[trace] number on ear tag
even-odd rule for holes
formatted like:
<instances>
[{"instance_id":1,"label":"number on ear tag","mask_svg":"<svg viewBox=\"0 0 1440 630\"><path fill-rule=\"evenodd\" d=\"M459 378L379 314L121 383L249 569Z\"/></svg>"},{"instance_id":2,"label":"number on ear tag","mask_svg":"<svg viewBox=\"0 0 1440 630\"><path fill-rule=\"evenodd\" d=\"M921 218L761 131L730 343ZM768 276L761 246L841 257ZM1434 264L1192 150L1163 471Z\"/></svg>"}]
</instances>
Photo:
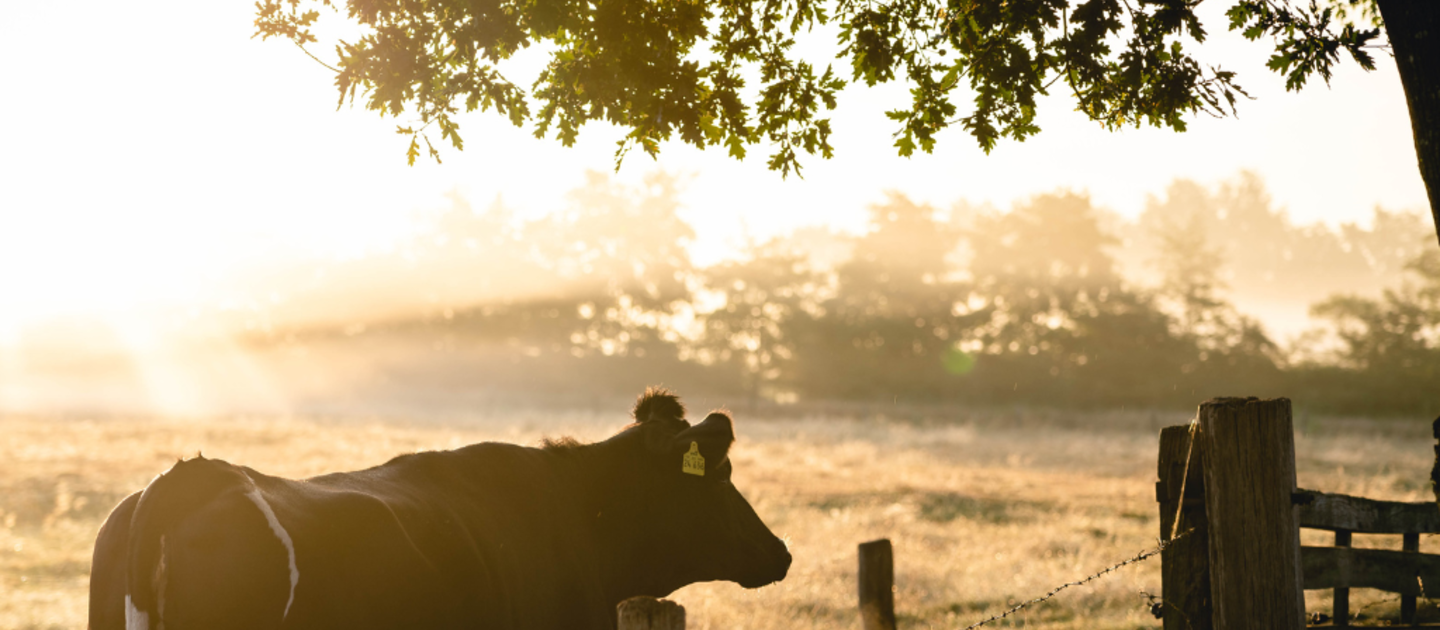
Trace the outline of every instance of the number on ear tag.
<instances>
[{"instance_id":1,"label":"number on ear tag","mask_svg":"<svg viewBox=\"0 0 1440 630\"><path fill-rule=\"evenodd\" d=\"M692 441L689 451L683 455L682 472L689 474L700 476L704 476L705 472L705 460L698 450L698 443Z\"/></svg>"}]
</instances>

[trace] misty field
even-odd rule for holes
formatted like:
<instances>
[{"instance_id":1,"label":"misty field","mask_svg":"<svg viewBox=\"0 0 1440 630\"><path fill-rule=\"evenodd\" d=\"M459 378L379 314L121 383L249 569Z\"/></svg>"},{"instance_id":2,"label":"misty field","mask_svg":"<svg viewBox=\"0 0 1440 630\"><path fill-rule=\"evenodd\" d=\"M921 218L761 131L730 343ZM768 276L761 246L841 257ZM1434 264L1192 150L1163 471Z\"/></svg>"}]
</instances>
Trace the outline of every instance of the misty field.
<instances>
[{"instance_id":1,"label":"misty field","mask_svg":"<svg viewBox=\"0 0 1440 630\"><path fill-rule=\"evenodd\" d=\"M770 412L760 420L738 413L734 481L776 533L788 540L796 560L785 582L752 592L726 583L693 585L671 596L687 606L691 629L856 628L855 544L887 537L895 543L897 603L902 628L963 628L995 612L1154 546L1159 528L1153 490L1158 429L1189 420L1185 414L1140 412L1074 413L1029 410L839 409ZM591 440L605 437L627 422L622 406L612 413L518 410L436 422L365 421L299 418L179 419L0 417L0 629L84 628L90 553L96 531L113 505L183 456L203 453L276 474L297 477L379 464L396 454L490 440L534 444L544 436L572 435ZM1391 500L1428 501L1429 422L1315 418L1296 418L1300 486ZM1041 628L1157 628L1146 595L1161 592L1157 558L1062 594L1006 625ZM1395 601L1378 593L1355 591L1352 609L1371 619L1394 615ZM1356 545L1398 548L1398 537L1356 537ZM1312 591L1310 610L1329 610L1326 594ZM1306 532L1306 541L1323 545L1325 533ZM1440 543L1426 536L1421 549L1435 553ZM1435 606L1422 600L1421 617L1435 616Z\"/></svg>"}]
</instances>

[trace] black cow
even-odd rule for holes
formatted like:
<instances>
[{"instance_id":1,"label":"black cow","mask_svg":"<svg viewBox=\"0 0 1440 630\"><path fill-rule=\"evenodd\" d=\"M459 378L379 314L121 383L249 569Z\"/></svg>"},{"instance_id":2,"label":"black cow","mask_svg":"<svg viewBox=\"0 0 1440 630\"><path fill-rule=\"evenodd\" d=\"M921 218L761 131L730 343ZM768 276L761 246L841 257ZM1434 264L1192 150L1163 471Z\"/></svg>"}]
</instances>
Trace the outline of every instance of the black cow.
<instances>
[{"instance_id":1,"label":"black cow","mask_svg":"<svg viewBox=\"0 0 1440 630\"><path fill-rule=\"evenodd\" d=\"M604 442L547 441L541 449L487 442L449 451L404 455L376 468L299 480L277 478L219 460L200 457L182 462L116 507L97 537L91 577L90 630L359 629L555 629L614 628L616 603L636 595L663 596L694 581L729 580L753 589L783 579L792 560L784 543L771 533L730 481L731 417L717 411L692 428L677 397L663 390L647 390L635 407L636 422Z\"/></svg>"}]
</instances>

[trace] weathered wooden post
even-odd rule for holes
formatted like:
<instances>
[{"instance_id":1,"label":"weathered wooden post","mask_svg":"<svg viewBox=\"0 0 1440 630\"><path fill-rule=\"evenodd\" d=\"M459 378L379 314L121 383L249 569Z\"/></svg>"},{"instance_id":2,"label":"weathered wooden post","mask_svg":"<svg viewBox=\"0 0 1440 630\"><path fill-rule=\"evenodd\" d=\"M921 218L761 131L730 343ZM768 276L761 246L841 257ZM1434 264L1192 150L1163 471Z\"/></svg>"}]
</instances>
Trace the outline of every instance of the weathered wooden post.
<instances>
[{"instance_id":1,"label":"weathered wooden post","mask_svg":"<svg viewBox=\"0 0 1440 630\"><path fill-rule=\"evenodd\" d=\"M1349 627L1350 612L1349 607L1349 588L1348 587L1337 587L1333 588L1332 607L1333 625L1338 628ZM1334 534L1335 538L1334 546L1338 548L1348 548L1352 546L1352 532L1348 530L1336 530ZM1348 563L1348 556L1343 556L1343 561ZM1348 577L1348 565L1345 570Z\"/></svg>"},{"instance_id":2,"label":"weathered wooden post","mask_svg":"<svg viewBox=\"0 0 1440 630\"><path fill-rule=\"evenodd\" d=\"M1434 449L1436 457L1432 470L1432 489L1437 499L1437 508L1440 508L1440 417L1436 417L1432 425L1432 435L1438 441ZM1415 623L1417 608L1416 598L1412 595L1402 595L1400 616L1402 623ZM1402 551L1413 552L1419 552L1419 532L1408 532L1402 535Z\"/></svg>"},{"instance_id":3,"label":"weathered wooden post","mask_svg":"<svg viewBox=\"0 0 1440 630\"><path fill-rule=\"evenodd\" d=\"M1432 469L1432 488L1437 500L1437 507L1440 507L1440 417L1437 417L1432 426L1432 431L1437 443L1435 447L1435 452L1436 456L1435 463Z\"/></svg>"},{"instance_id":4,"label":"weathered wooden post","mask_svg":"<svg viewBox=\"0 0 1440 630\"><path fill-rule=\"evenodd\" d=\"M1203 467L1209 535L1213 626L1218 630L1262 628L1273 630L1298 630L1304 627L1304 597L1300 574L1299 530L1294 503L1296 480L1291 405L1289 399L1217 398L1200 405L1199 444L1204 450Z\"/></svg>"},{"instance_id":5,"label":"weathered wooden post","mask_svg":"<svg viewBox=\"0 0 1440 630\"><path fill-rule=\"evenodd\" d=\"M1417 597L1413 594L1406 593L1401 595L1400 612L1400 623L1405 624L1415 624L1417 613ZM1419 553L1419 532L1407 532L1402 535L1402 552Z\"/></svg>"},{"instance_id":6,"label":"weathered wooden post","mask_svg":"<svg viewBox=\"0 0 1440 630\"><path fill-rule=\"evenodd\" d=\"M893 560L892 546L888 538L859 544L859 566L858 570L859 602L863 630L895 630Z\"/></svg>"},{"instance_id":7,"label":"weathered wooden post","mask_svg":"<svg viewBox=\"0 0 1440 630\"><path fill-rule=\"evenodd\" d=\"M1158 480L1156 490L1160 513L1160 539L1167 540L1188 530L1189 534L1167 546L1162 553L1162 617L1164 630L1211 630L1212 622L1208 541L1209 532L1205 510L1205 490L1202 470L1203 450L1193 443L1191 426L1170 426L1161 431L1158 464Z\"/></svg>"},{"instance_id":8,"label":"weathered wooden post","mask_svg":"<svg viewBox=\"0 0 1440 630\"><path fill-rule=\"evenodd\" d=\"M623 601L617 606L618 618L618 630L684 630L686 624L684 608L676 602L645 596L638 596Z\"/></svg>"}]
</instances>

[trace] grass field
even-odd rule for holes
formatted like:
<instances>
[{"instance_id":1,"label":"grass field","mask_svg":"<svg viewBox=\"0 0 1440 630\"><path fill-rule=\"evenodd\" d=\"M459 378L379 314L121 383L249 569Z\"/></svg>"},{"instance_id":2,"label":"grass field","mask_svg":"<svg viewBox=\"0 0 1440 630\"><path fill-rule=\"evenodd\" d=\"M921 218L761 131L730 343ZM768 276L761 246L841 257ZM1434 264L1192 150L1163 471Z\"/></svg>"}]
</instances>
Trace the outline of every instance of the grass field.
<instances>
[{"instance_id":1,"label":"grass field","mask_svg":"<svg viewBox=\"0 0 1440 630\"><path fill-rule=\"evenodd\" d=\"M931 408L883 411L842 409L772 412L762 420L739 415L734 480L777 534L788 539L796 559L788 579L753 592L728 584L694 584L672 596L687 607L691 629L856 628L855 544L886 536L896 546L896 600L902 628L962 628L988 615L1154 546L1159 528L1153 490L1158 429L1187 421L1187 415L1140 412L1083 413ZM180 458L200 453L294 477L374 465L400 453L490 440L534 444L543 436L606 437L626 422L623 406L610 413L521 410L439 423L288 418L197 419L0 417L0 629L84 628L90 553L96 531L114 504ZM1300 486L1391 500L1429 501L1430 423L1302 417L1296 420ZM1161 591L1157 559L1121 570L1092 585L1071 589L1007 624L1015 628L1156 628L1146 596ZM1381 594L1356 590L1351 607L1372 618L1394 615L1396 603ZM1357 537L1356 545L1398 548L1398 537ZM1311 610L1329 610L1326 595L1310 593ZM1425 537L1421 549L1440 553L1440 541ZM1305 540L1323 545L1324 533L1307 532ZM1422 615L1435 616L1435 606L1423 601Z\"/></svg>"}]
</instances>

